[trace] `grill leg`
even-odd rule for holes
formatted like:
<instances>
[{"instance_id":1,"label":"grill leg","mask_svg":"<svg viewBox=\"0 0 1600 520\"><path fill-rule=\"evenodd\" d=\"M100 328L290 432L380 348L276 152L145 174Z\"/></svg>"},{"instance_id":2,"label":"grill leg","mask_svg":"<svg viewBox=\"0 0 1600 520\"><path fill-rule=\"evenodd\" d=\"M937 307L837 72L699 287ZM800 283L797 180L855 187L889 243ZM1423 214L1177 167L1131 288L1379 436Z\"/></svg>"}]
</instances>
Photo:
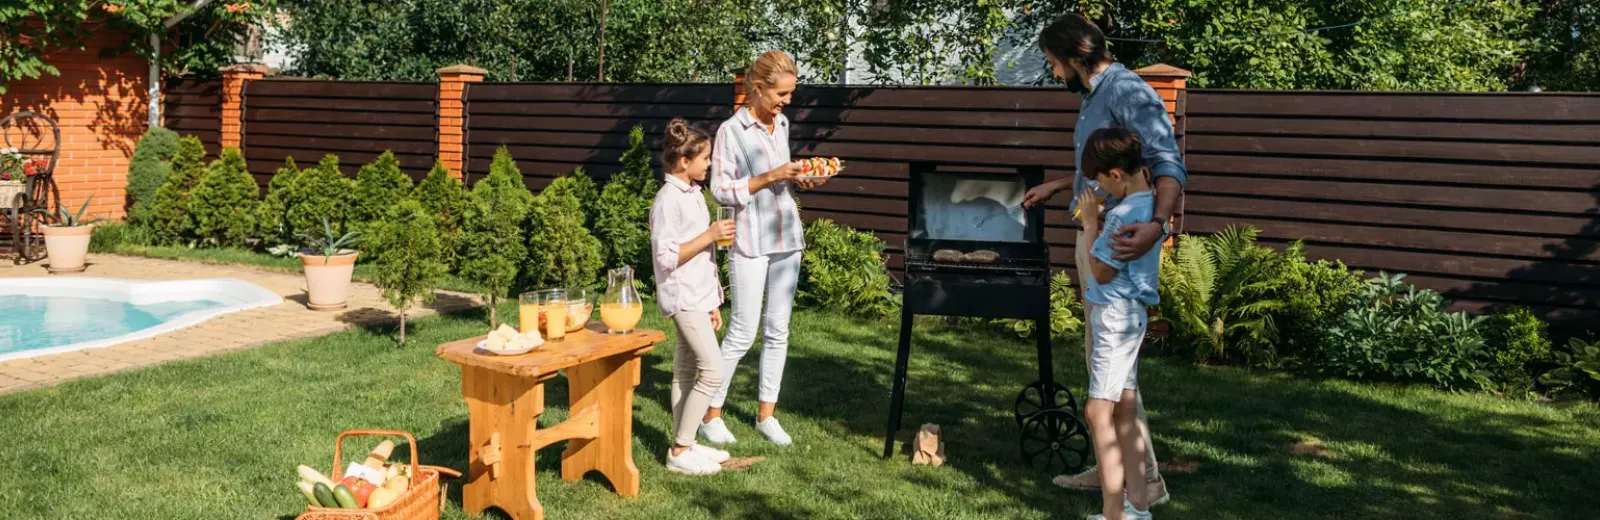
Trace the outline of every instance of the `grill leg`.
<instances>
[{"instance_id":1,"label":"grill leg","mask_svg":"<svg viewBox=\"0 0 1600 520\"><path fill-rule=\"evenodd\" d=\"M1047 389L1041 393L1043 409L1050 409L1055 407L1055 392L1050 390L1054 388L1053 373L1053 355L1051 346L1050 315L1046 314L1036 321L1034 335L1037 347L1039 379L1042 384L1041 388Z\"/></svg>"},{"instance_id":2,"label":"grill leg","mask_svg":"<svg viewBox=\"0 0 1600 520\"><path fill-rule=\"evenodd\" d=\"M908 361L912 335L912 313L903 311L902 315L898 348L888 422L883 455L886 459L892 457L894 453L895 438L900 428L904 401L904 393L907 379Z\"/></svg>"}]
</instances>

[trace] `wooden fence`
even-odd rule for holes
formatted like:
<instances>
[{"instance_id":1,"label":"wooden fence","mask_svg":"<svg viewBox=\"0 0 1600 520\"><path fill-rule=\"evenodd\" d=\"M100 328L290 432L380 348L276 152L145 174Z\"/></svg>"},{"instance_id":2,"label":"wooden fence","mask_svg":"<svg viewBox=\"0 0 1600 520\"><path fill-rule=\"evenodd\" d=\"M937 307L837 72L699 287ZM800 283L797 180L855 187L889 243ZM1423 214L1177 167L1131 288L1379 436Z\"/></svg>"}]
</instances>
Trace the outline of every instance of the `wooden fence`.
<instances>
[{"instance_id":1,"label":"wooden fence","mask_svg":"<svg viewBox=\"0 0 1600 520\"><path fill-rule=\"evenodd\" d=\"M221 110L221 82L213 80L176 80L163 86L163 112L165 119L165 127L184 136L194 136L200 139L204 144L209 158L216 158L220 148Z\"/></svg>"},{"instance_id":2,"label":"wooden fence","mask_svg":"<svg viewBox=\"0 0 1600 520\"><path fill-rule=\"evenodd\" d=\"M1600 320L1600 146L1600 96L1557 94L1465 94L1192 90L1169 95L1191 176L1182 225L1203 234L1237 222L1255 225L1270 244L1303 239L1312 257L1341 259L1355 268L1407 273L1416 284L1439 290L1471 309L1508 304L1528 305L1555 321L1582 324ZM848 174L800 197L808 218L826 218L877 234L888 244L890 268L898 269L906 226L907 162L930 159L984 169L1043 165L1051 177L1071 174L1078 96L1053 88L902 87L858 88L809 86L799 90L789 110L795 156L838 156L849 162ZM472 83L464 90L467 182L483 177L496 148L505 144L514 155L530 188L541 189L553 178L581 167L602 180L618 170L630 127L642 125L653 150L668 119L682 116L710 131L732 114L733 88L727 84L624 85L527 83ZM388 148L395 151L407 172L420 178L436 155L437 95L434 84L262 80L245 87L244 142L251 169L263 185L287 155L308 166L329 151L340 155L347 174ZM169 120L184 133L216 132L204 122L215 88L185 87L168 93ZM1046 207L1047 231L1053 265L1069 269L1073 230L1059 197Z\"/></svg>"},{"instance_id":3,"label":"wooden fence","mask_svg":"<svg viewBox=\"0 0 1600 520\"><path fill-rule=\"evenodd\" d=\"M1600 96L1556 94L1463 94L1191 90L1189 95L1187 164L1193 174L1187 191L1188 225L1195 232L1211 232L1233 223L1252 223L1271 242L1304 239L1311 256L1340 259L1360 269L1408 273L1411 282L1454 296L1464 308L1511 304L1528 305L1561 321L1586 320L1593 325L1600 305L1600 146Z\"/></svg>"},{"instance_id":4,"label":"wooden fence","mask_svg":"<svg viewBox=\"0 0 1600 520\"><path fill-rule=\"evenodd\" d=\"M360 166L371 162L386 150L394 152L403 171L420 181L433 165L436 155L437 89L434 83L364 82L338 82L307 80L260 80L247 83L244 93L244 116L243 147L249 170L263 187L288 157L293 157L299 167L304 168L314 165L327 153L338 154L343 173L354 175Z\"/></svg>"}]
</instances>

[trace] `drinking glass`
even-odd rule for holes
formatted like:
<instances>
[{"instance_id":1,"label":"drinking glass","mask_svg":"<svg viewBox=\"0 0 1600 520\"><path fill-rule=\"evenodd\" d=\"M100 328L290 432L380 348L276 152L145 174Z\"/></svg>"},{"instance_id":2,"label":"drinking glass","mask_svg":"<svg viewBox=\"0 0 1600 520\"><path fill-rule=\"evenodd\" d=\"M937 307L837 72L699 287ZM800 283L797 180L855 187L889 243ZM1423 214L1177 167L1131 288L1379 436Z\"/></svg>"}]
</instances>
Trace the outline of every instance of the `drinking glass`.
<instances>
[{"instance_id":1,"label":"drinking glass","mask_svg":"<svg viewBox=\"0 0 1600 520\"><path fill-rule=\"evenodd\" d=\"M727 207L719 207L717 210L717 220L720 221L733 219L733 208ZM732 244L733 238L722 240L717 240L716 245L717 249L722 250L727 250Z\"/></svg>"},{"instance_id":2,"label":"drinking glass","mask_svg":"<svg viewBox=\"0 0 1600 520\"><path fill-rule=\"evenodd\" d=\"M561 289L553 289L545 292L544 304L546 328L545 339L550 341L557 342L563 341L566 333L568 318L568 297L566 291Z\"/></svg>"},{"instance_id":3,"label":"drinking glass","mask_svg":"<svg viewBox=\"0 0 1600 520\"><path fill-rule=\"evenodd\" d=\"M540 315L542 311L541 293L531 291L520 294L519 299L519 332L524 333L538 330Z\"/></svg>"}]
</instances>

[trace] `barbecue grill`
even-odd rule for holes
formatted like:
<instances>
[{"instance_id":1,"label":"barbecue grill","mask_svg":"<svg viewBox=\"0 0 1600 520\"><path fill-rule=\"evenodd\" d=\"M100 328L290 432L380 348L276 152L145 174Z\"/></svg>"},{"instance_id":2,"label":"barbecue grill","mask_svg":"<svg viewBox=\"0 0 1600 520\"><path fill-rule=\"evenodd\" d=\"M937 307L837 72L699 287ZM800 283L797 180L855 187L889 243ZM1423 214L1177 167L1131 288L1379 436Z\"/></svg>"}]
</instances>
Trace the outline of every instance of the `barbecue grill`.
<instances>
[{"instance_id":1,"label":"barbecue grill","mask_svg":"<svg viewBox=\"0 0 1600 520\"><path fill-rule=\"evenodd\" d=\"M1021 430L1020 451L1026 461L1041 469L1075 472L1086 464L1090 448L1086 427L1076 414L1077 404L1069 389L1054 381L1049 320L1049 248L1043 237L1043 207L1023 209L1019 206L1026 190L1043 182L1043 168L1027 167L1010 170L958 168L916 161L910 166L909 226L904 251L904 300L884 456L891 457L901 422L914 315L928 315L1035 320L1034 335L1038 359L1038 380L1025 386L1014 402L1013 415ZM973 251L992 251L991 258L968 258ZM963 253L958 259L951 252Z\"/></svg>"}]
</instances>

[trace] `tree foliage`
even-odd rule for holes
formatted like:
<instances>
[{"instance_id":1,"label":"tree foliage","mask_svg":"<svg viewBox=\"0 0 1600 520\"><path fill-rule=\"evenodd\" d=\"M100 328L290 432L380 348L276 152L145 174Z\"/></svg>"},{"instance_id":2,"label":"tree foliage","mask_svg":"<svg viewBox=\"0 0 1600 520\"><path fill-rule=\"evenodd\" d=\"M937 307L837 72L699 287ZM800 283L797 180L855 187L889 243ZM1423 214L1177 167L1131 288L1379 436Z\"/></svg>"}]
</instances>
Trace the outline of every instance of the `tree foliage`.
<instances>
[{"instance_id":1,"label":"tree foliage","mask_svg":"<svg viewBox=\"0 0 1600 520\"><path fill-rule=\"evenodd\" d=\"M177 150L178 134L163 127L151 127L138 141L129 165L127 194L132 202L129 212L129 220L137 223L148 219L154 196L166 179L167 169L172 158Z\"/></svg>"},{"instance_id":2,"label":"tree foliage","mask_svg":"<svg viewBox=\"0 0 1600 520\"><path fill-rule=\"evenodd\" d=\"M266 245L274 245L290 244L295 235L288 224L287 215L288 205L299 198L297 181L301 172L292 157L287 157L283 167L279 168L269 182L266 196L257 207L256 212L257 233Z\"/></svg>"},{"instance_id":3,"label":"tree foliage","mask_svg":"<svg viewBox=\"0 0 1600 520\"><path fill-rule=\"evenodd\" d=\"M595 207L594 233L604 247L605 266L609 268L629 266L642 273L641 268L650 264L649 213L658 185L650 165L650 152L644 141L643 128L635 126L629 134L629 147L622 157L623 170L610 178L603 187Z\"/></svg>"},{"instance_id":4,"label":"tree foliage","mask_svg":"<svg viewBox=\"0 0 1600 520\"><path fill-rule=\"evenodd\" d=\"M0 93L4 93L8 84L16 80L60 75L60 69L49 62L59 49L84 49L95 34L111 31L130 31L137 35L158 34L165 43L159 59L165 71L172 75L214 74L218 68L231 62L235 44L252 22L274 11L275 0L228 1L209 3L172 28L166 28L163 21L175 14L191 11L193 2L185 0L11 0L0 9L0 63ZM128 40L128 45L147 58L154 55L146 37L135 37Z\"/></svg>"},{"instance_id":5,"label":"tree foliage","mask_svg":"<svg viewBox=\"0 0 1600 520\"><path fill-rule=\"evenodd\" d=\"M440 161L436 161L426 178L413 189L410 197L417 201L438 220L444 250L446 264L453 268L458 266L458 255L464 218L468 203L467 194L461 180L453 177Z\"/></svg>"},{"instance_id":6,"label":"tree foliage","mask_svg":"<svg viewBox=\"0 0 1600 520\"><path fill-rule=\"evenodd\" d=\"M1533 25L1535 49L1517 69L1514 78L1517 87L1522 88L1537 86L1548 91L1589 91L1600 90L1600 4L1591 0L1541 0Z\"/></svg>"},{"instance_id":7,"label":"tree foliage","mask_svg":"<svg viewBox=\"0 0 1600 520\"><path fill-rule=\"evenodd\" d=\"M426 304L434 300L434 290L448 275L444 243L438 221L433 212L417 200L405 199L394 204L377 225L370 240L363 242L378 250L385 251L376 261L374 284L382 290L384 298L400 312L399 343L405 343L407 310L419 300Z\"/></svg>"},{"instance_id":8,"label":"tree foliage","mask_svg":"<svg viewBox=\"0 0 1600 520\"><path fill-rule=\"evenodd\" d=\"M212 163L190 198L186 226L201 243L225 246L242 246L255 228L255 218L254 211L258 204L259 188L248 171L245 161L238 148L230 147L223 149L220 158Z\"/></svg>"},{"instance_id":9,"label":"tree foliage","mask_svg":"<svg viewBox=\"0 0 1600 520\"><path fill-rule=\"evenodd\" d=\"M174 244L185 242L190 237L186 228L190 193L199 184L206 172L204 147L197 137L188 136L179 140L177 150L170 164L166 180L157 191L151 205L150 217L146 225L157 243Z\"/></svg>"},{"instance_id":10,"label":"tree foliage","mask_svg":"<svg viewBox=\"0 0 1600 520\"><path fill-rule=\"evenodd\" d=\"M372 163L364 165L357 173L355 193L349 213L352 229L368 232L375 228L375 224L388 215L390 209L408 195L414 187L410 177L400 170L397 159L391 151L385 151Z\"/></svg>"},{"instance_id":11,"label":"tree foliage","mask_svg":"<svg viewBox=\"0 0 1600 520\"><path fill-rule=\"evenodd\" d=\"M491 327L496 323L495 305L498 299L507 295L516 279L519 267L528 255L521 226L525 220L534 197L528 190L508 150L502 145L494 156L488 177L477 182L471 190L463 228L464 232L461 256L460 276L483 291L489 304L489 316Z\"/></svg>"},{"instance_id":12,"label":"tree foliage","mask_svg":"<svg viewBox=\"0 0 1600 520\"><path fill-rule=\"evenodd\" d=\"M316 166L302 171L295 179L295 185L286 201L285 218L290 238L324 229L323 222L328 221L343 225L347 231L348 214L355 188L355 182L342 174L339 168L339 159L337 155L327 153Z\"/></svg>"},{"instance_id":13,"label":"tree foliage","mask_svg":"<svg viewBox=\"0 0 1600 520\"><path fill-rule=\"evenodd\" d=\"M533 200L526 228L528 232L528 257L524 268L522 285L526 287L566 287L585 288L597 284L604 261L602 243L583 226L583 215L577 193L581 192L577 186L585 177L570 175L557 178Z\"/></svg>"}]
</instances>

